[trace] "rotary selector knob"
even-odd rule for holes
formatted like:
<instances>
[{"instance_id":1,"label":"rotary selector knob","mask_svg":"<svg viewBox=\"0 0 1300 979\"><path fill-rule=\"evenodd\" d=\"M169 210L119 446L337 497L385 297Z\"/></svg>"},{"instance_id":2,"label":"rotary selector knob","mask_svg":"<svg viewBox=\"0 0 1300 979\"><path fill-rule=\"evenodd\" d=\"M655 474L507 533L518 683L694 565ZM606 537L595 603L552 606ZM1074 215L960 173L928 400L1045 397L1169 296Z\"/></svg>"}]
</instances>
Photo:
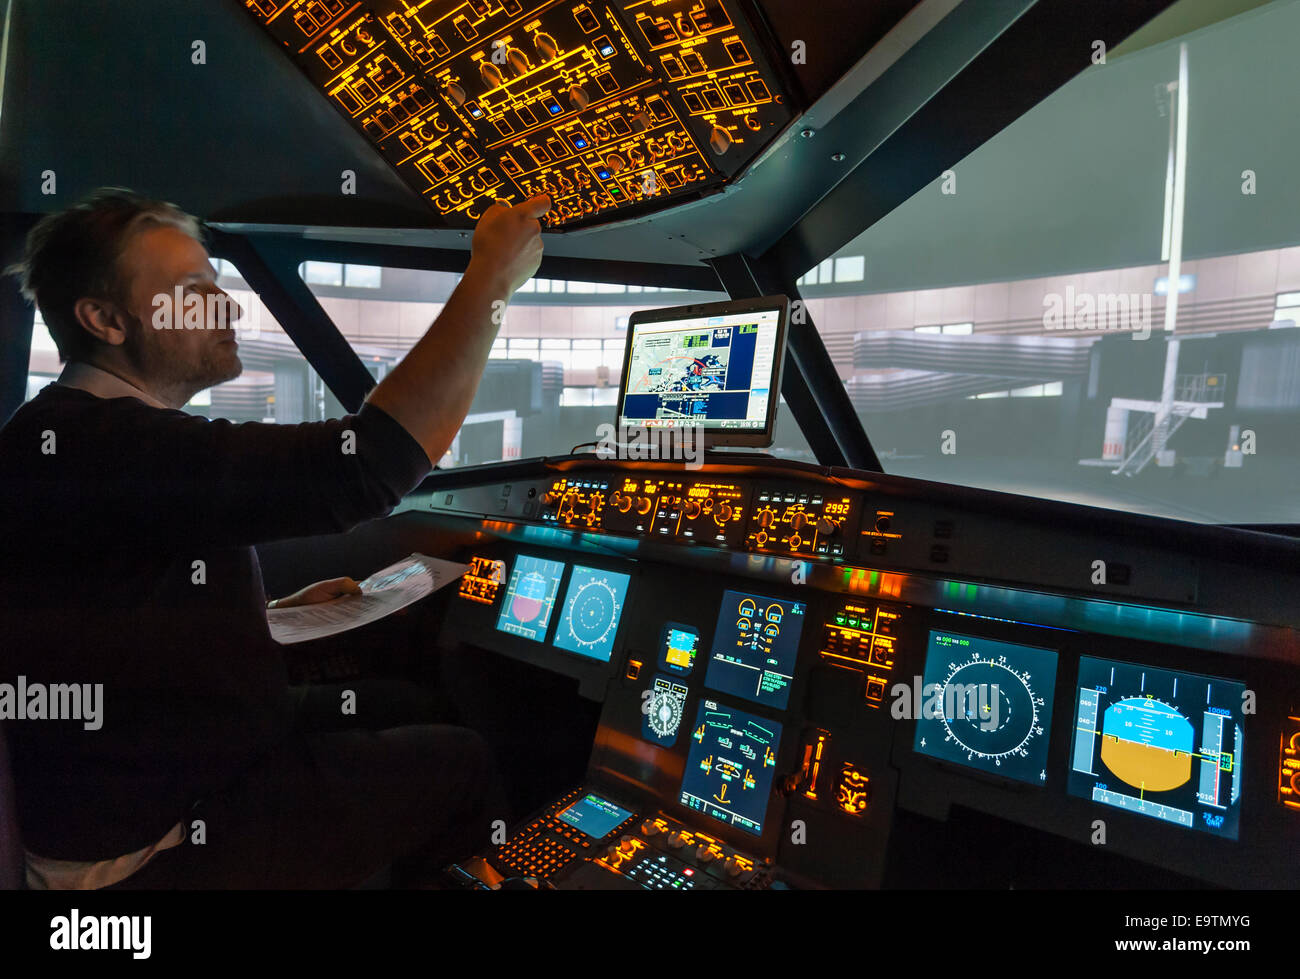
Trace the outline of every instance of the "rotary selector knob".
<instances>
[{"instance_id":1,"label":"rotary selector knob","mask_svg":"<svg viewBox=\"0 0 1300 979\"><path fill-rule=\"evenodd\" d=\"M686 834L680 831L675 831L670 833L667 839L668 846L673 849L681 849L687 842L687 838Z\"/></svg>"},{"instance_id":2,"label":"rotary selector knob","mask_svg":"<svg viewBox=\"0 0 1300 979\"><path fill-rule=\"evenodd\" d=\"M816 528L818 534L824 537L833 535L838 531L839 527L834 521L827 517L822 517L817 521Z\"/></svg>"},{"instance_id":3,"label":"rotary selector knob","mask_svg":"<svg viewBox=\"0 0 1300 979\"><path fill-rule=\"evenodd\" d=\"M455 82L449 82L445 87L444 91L450 101L454 102L458 106L463 106L468 97L464 88L459 84Z\"/></svg>"},{"instance_id":4,"label":"rotary selector knob","mask_svg":"<svg viewBox=\"0 0 1300 979\"><path fill-rule=\"evenodd\" d=\"M645 820L641 826L641 832L647 837L653 837L657 835L661 832L660 828L657 823L651 820Z\"/></svg>"},{"instance_id":5,"label":"rotary selector knob","mask_svg":"<svg viewBox=\"0 0 1300 979\"><path fill-rule=\"evenodd\" d=\"M797 531L803 528L807 522L807 515L802 511L797 511L792 515L790 523L793 530Z\"/></svg>"},{"instance_id":6,"label":"rotary selector knob","mask_svg":"<svg viewBox=\"0 0 1300 979\"><path fill-rule=\"evenodd\" d=\"M711 148L716 155L720 156L725 154L732 144L732 137L728 130L720 126L714 126L709 139L709 143Z\"/></svg>"},{"instance_id":7,"label":"rotary selector knob","mask_svg":"<svg viewBox=\"0 0 1300 979\"><path fill-rule=\"evenodd\" d=\"M770 528L775 518L775 513L767 508L758 513L758 524L764 529Z\"/></svg>"},{"instance_id":8,"label":"rotary selector knob","mask_svg":"<svg viewBox=\"0 0 1300 979\"><path fill-rule=\"evenodd\" d=\"M732 507L728 504L724 502L719 505L716 511L716 516L720 522L725 522L729 520L734 512Z\"/></svg>"},{"instance_id":9,"label":"rotary selector knob","mask_svg":"<svg viewBox=\"0 0 1300 979\"><path fill-rule=\"evenodd\" d=\"M574 109L580 111L584 110L590 105L590 97L584 88L580 85L574 84L568 89L569 102Z\"/></svg>"},{"instance_id":10,"label":"rotary selector knob","mask_svg":"<svg viewBox=\"0 0 1300 979\"><path fill-rule=\"evenodd\" d=\"M699 502L695 500L690 500L685 503L684 510L685 514L689 519L693 519L699 516L701 512L701 506Z\"/></svg>"},{"instance_id":11,"label":"rotary selector knob","mask_svg":"<svg viewBox=\"0 0 1300 979\"><path fill-rule=\"evenodd\" d=\"M637 512L641 515L646 515L650 513L653 507L653 501L648 497L642 496L637 499Z\"/></svg>"},{"instance_id":12,"label":"rotary selector knob","mask_svg":"<svg viewBox=\"0 0 1300 979\"><path fill-rule=\"evenodd\" d=\"M518 77L526 73L532 68L526 56L521 50L512 47L507 50L507 62Z\"/></svg>"},{"instance_id":13,"label":"rotary selector knob","mask_svg":"<svg viewBox=\"0 0 1300 979\"><path fill-rule=\"evenodd\" d=\"M558 53L558 46L553 37L545 32L539 31L534 35L534 45L539 55L543 61L548 61L556 57Z\"/></svg>"}]
</instances>

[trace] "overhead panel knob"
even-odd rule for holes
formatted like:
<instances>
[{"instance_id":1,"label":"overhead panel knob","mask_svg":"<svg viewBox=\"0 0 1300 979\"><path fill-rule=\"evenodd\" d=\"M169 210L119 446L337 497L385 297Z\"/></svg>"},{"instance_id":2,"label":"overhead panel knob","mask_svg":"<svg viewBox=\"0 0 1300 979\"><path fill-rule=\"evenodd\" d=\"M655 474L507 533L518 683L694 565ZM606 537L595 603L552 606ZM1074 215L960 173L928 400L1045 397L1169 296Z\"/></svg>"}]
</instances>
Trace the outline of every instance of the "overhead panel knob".
<instances>
[{"instance_id":1,"label":"overhead panel knob","mask_svg":"<svg viewBox=\"0 0 1300 979\"><path fill-rule=\"evenodd\" d=\"M516 76L522 75L531 70L531 66L525 54L517 48L510 47L507 52L507 61L514 72Z\"/></svg>"},{"instance_id":2,"label":"overhead panel knob","mask_svg":"<svg viewBox=\"0 0 1300 979\"><path fill-rule=\"evenodd\" d=\"M732 137L728 130L720 126L715 125L712 130L709 141L710 147L716 155L720 156L726 153L732 145Z\"/></svg>"},{"instance_id":3,"label":"overhead panel knob","mask_svg":"<svg viewBox=\"0 0 1300 979\"><path fill-rule=\"evenodd\" d=\"M581 111L586 109L590 103L590 97L583 87L575 84L568 89L569 102L575 110Z\"/></svg>"},{"instance_id":4,"label":"overhead panel knob","mask_svg":"<svg viewBox=\"0 0 1300 979\"><path fill-rule=\"evenodd\" d=\"M445 87L444 91L450 101L454 102L458 106L463 106L467 99L467 94L464 88L456 82L449 82Z\"/></svg>"},{"instance_id":5,"label":"overhead panel knob","mask_svg":"<svg viewBox=\"0 0 1300 979\"><path fill-rule=\"evenodd\" d=\"M558 46L552 36L539 30L534 36L534 45L539 55L543 61L548 61L556 57L558 53Z\"/></svg>"},{"instance_id":6,"label":"overhead panel knob","mask_svg":"<svg viewBox=\"0 0 1300 979\"><path fill-rule=\"evenodd\" d=\"M499 68L495 64L485 61L480 64L480 74L482 79L489 89L493 89L500 86L504 81L503 76Z\"/></svg>"}]
</instances>

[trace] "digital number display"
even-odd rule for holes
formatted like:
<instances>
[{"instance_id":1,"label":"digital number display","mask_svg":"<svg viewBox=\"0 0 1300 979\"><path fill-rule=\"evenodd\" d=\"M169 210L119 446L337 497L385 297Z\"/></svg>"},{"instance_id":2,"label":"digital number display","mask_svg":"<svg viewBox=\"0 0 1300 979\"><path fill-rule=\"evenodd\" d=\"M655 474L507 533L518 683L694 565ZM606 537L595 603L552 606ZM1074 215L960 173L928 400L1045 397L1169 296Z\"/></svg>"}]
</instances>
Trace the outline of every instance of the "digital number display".
<instances>
[{"instance_id":1,"label":"digital number display","mask_svg":"<svg viewBox=\"0 0 1300 979\"><path fill-rule=\"evenodd\" d=\"M1235 681L1081 656L1068 784L1069 794L1162 821L1235 840L1238 836L1244 738L1242 708L1245 685Z\"/></svg>"},{"instance_id":2,"label":"digital number display","mask_svg":"<svg viewBox=\"0 0 1300 979\"><path fill-rule=\"evenodd\" d=\"M926 755L1031 784L1045 783L1052 706L1058 657L1054 650L932 629L929 635L922 690L912 692L911 715L917 718L913 749Z\"/></svg>"},{"instance_id":3,"label":"digital number display","mask_svg":"<svg viewBox=\"0 0 1300 979\"><path fill-rule=\"evenodd\" d=\"M724 593L718 616L705 684L712 689L744 698L756 703L783 709L787 706L800 636L806 610L804 603L729 590Z\"/></svg>"}]
</instances>

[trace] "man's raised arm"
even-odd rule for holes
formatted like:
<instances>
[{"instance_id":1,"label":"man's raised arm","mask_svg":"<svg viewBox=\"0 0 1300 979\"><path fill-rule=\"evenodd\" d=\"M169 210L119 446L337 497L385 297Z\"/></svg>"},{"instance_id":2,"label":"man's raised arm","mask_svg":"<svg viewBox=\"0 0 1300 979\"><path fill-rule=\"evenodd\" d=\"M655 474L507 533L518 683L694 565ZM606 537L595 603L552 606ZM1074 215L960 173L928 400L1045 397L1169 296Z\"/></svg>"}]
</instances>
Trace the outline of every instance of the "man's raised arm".
<instances>
[{"instance_id":1,"label":"man's raised arm","mask_svg":"<svg viewBox=\"0 0 1300 979\"><path fill-rule=\"evenodd\" d=\"M542 253L539 218L549 210L551 202L547 195L538 195L510 208L500 202L487 209L474 231L469 266L438 317L422 337L388 375L370 392L367 401L386 412L420 443L431 463L436 464L450 445L469 411L501 322L502 314L513 293L537 271Z\"/></svg>"}]
</instances>

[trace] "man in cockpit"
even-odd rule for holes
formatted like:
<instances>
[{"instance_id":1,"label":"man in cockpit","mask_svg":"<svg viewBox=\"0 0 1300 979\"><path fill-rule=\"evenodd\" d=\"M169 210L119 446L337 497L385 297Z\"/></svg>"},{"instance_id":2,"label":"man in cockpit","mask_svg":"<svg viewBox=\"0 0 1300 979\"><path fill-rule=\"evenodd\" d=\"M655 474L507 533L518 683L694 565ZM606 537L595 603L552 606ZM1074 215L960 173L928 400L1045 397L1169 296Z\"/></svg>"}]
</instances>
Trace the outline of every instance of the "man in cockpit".
<instances>
[{"instance_id":1,"label":"man in cockpit","mask_svg":"<svg viewBox=\"0 0 1300 979\"><path fill-rule=\"evenodd\" d=\"M224 297L195 220L172 205L111 188L35 225L16 273L26 298L35 301L67 367L0 430L0 681L51 690L57 684L103 685L97 722L10 712L5 721L30 887L349 887L391 864L426 869L484 843L503 802L490 752L475 732L449 725L415 724L380 729L310 730L293 706L280 649L270 637L255 544L279 538L338 533L390 512L445 452L467 414L509 298L539 267L545 197L488 208L473 235L469 267L435 322L353 416L287 426L210 420L179 411L198 392L241 374L234 303L208 303L204 330L159 321L160 297ZM323 600L356 585L333 580L292 596L294 602Z\"/></svg>"}]
</instances>

